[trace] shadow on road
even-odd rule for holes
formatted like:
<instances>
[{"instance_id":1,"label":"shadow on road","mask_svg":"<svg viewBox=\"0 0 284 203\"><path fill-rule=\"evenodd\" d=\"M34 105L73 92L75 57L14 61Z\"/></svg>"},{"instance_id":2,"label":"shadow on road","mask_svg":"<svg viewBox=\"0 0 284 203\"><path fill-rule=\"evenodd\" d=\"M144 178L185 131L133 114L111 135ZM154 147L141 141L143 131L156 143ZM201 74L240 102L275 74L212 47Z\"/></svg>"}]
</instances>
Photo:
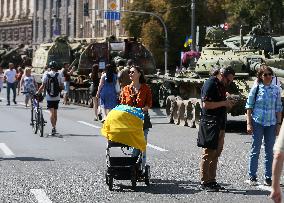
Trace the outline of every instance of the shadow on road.
<instances>
[{"instance_id":1,"label":"shadow on road","mask_svg":"<svg viewBox=\"0 0 284 203\"><path fill-rule=\"evenodd\" d=\"M166 116L166 114L159 108L153 108L155 109L150 109L154 112L152 113L151 114L151 115L156 116Z\"/></svg>"},{"instance_id":2,"label":"shadow on road","mask_svg":"<svg viewBox=\"0 0 284 203\"><path fill-rule=\"evenodd\" d=\"M66 137L71 137L69 136L74 137L96 137L101 135L89 134L60 134L61 136Z\"/></svg>"},{"instance_id":3,"label":"shadow on road","mask_svg":"<svg viewBox=\"0 0 284 203\"><path fill-rule=\"evenodd\" d=\"M188 180L188 181L166 180L156 179L152 179L151 182L150 186L147 186L143 183L138 184L134 191L131 186L131 185L130 181L127 186L126 184L128 183L122 184L114 184L119 187L114 188L115 191L120 192L141 192L155 194L195 194L200 192L204 192L200 189L200 184L199 182L195 182ZM267 197L270 193L269 191L265 191L257 189L253 190L250 189L246 190L231 188L229 188L224 190L220 190L219 193L227 193L245 195L261 195ZM229 184L221 184L222 186L229 187Z\"/></svg>"},{"instance_id":4,"label":"shadow on road","mask_svg":"<svg viewBox=\"0 0 284 203\"><path fill-rule=\"evenodd\" d=\"M142 183L138 184L135 190L137 192L141 192L155 194L194 194L200 192L198 188L199 183L190 181L182 181L170 180L152 179L151 182L150 186L146 186L146 185ZM117 184L118 188L117 191L122 192L133 192L131 185L127 185Z\"/></svg>"},{"instance_id":5,"label":"shadow on road","mask_svg":"<svg viewBox=\"0 0 284 203\"><path fill-rule=\"evenodd\" d=\"M42 158L32 157L20 157L6 158L0 157L0 161L11 160L26 161L54 161L54 160Z\"/></svg>"}]
</instances>

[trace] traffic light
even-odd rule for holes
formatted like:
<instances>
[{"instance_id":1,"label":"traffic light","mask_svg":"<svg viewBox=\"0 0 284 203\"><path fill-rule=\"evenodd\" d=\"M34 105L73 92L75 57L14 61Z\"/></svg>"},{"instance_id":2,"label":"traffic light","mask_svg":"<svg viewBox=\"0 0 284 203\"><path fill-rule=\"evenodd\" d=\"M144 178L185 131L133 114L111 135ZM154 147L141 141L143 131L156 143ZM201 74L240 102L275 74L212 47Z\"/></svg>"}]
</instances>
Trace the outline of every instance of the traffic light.
<instances>
[{"instance_id":1,"label":"traffic light","mask_svg":"<svg viewBox=\"0 0 284 203\"><path fill-rule=\"evenodd\" d=\"M84 16L89 16L89 3L87 2L83 4L83 8Z\"/></svg>"}]
</instances>

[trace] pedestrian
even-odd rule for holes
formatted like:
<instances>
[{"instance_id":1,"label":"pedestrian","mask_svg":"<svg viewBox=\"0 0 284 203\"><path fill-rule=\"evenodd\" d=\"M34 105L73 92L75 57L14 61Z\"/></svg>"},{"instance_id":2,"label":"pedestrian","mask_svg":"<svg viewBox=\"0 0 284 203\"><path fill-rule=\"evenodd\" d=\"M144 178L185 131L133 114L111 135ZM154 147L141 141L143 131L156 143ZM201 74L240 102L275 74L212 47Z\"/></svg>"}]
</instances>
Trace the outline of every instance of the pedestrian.
<instances>
[{"instance_id":1,"label":"pedestrian","mask_svg":"<svg viewBox=\"0 0 284 203\"><path fill-rule=\"evenodd\" d=\"M117 104L117 100L118 96L115 87L117 80L117 74L115 74L114 67L109 64L108 64L105 69L105 74L104 72L101 78L96 96L98 99L99 97L100 106L102 109L103 114L103 118L102 122L104 122L105 117L106 117L110 110L114 108Z\"/></svg>"},{"instance_id":2,"label":"pedestrian","mask_svg":"<svg viewBox=\"0 0 284 203\"><path fill-rule=\"evenodd\" d=\"M12 88L13 94L13 100L14 104L17 104L16 99L16 70L14 69L14 65L13 63L9 63L8 66L9 70L8 68L4 73L4 81L7 82L7 105L10 105L10 91Z\"/></svg>"},{"instance_id":3,"label":"pedestrian","mask_svg":"<svg viewBox=\"0 0 284 203\"><path fill-rule=\"evenodd\" d=\"M3 89L4 77L3 67L0 65L0 94L2 90ZM2 99L0 99L0 102L2 102Z\"/></svg>"},{"instance_id":4,"label":"pedestrian","mask_svg":"<svg viewBox=\"0 0 284 203\"><path fill-rule=\"evenodd\" d=\"M282 194L280 186L280 179L282 172L283 165L284 159L284 127L283 123L282 123L279 135L274 146L274 156L272 168L272 190L270 195L271 199L273 199L275 203L281 203L282 201Z\"/></svg>"},{"instance_id":5,"label":"pedestrian","mask_svg":"<svg viewBox=\"0 0 284 203\"><path fill-rule=\"evenodd\" d=\"M252 185L257 185L257 177L258 161L263 138L264 138L265 158L264 156L265 161L264 162L265 170L264 179L265 177L264 185L271 186L272 167L273 155L273 146L275 142L275 139L279 132L280 128L282 114L282 110L281 95L280 90L278 86L272 83L272 78L273 72L271 68L266 65L261 65L257 73L258 85L253 87L250 91L246 104L247 114L247 130L248 134L252 134L252 144L249 159L249 183Z\"/></svg>"},{"instance_id":6,"label":"pedestrian","mask_svg":"<svg viewBox=\"0 0 284 203\"><path fill-rule=\"evenodd\" d=\"M212 70L212 75L209 79L205 81L201 90L202 109L201 114L201 119L198 136L198 146L203 148L200 166L201 186L201 190L214 191L218 191L223 188L216 180L216 175L218 160L220 156L223 149L227 115L226 108L231 108L235 103L235 101L226 99L226 87L234 80L235 71L229 66L225 68L214 67ZM214 124L212 128L207 128L209 122L210 126Z\"/></svg>"},{"instance_id":7,"label":"pedestrian","mask_svg":"<svg viewBox=\"0 0 284 203\"><path fill-rule=\"evenodd\" d=\"M31 102L31 95L35 94L37 89L37 84L35 78L31 73L31 67L26 67L24 71L24 74L21 79L20 83L20 87L25 93L24 92L25 98L25 107L29 107L28 106L29 99Z\"/></svg>"},{"instance_id":8,"label":"pedestrian","mask_svg":"<svg viewBox=\"0 0 284 203\"><path fill-rule=\"evenodd\" d=\"M131 84L131 80L129 75L130 67L134 65L133 60L129 59L127 62L127 66L123 67L123 69L121 69L118 73L118 78L119 84L122 90L125 86L126 86L130 84Z\"/></svg>"},{"instance_id":9,"label":"pedestrian","mask_svg":"<svg viewBox=\"0 0 284 203\"><path fill-rule=\"evenodd\" d=\"M139 66L132 66L130 70L130 74L131 84L124 87L121 92L120 96L120 100L121 104L123 104L139 108L141 108L144 113L144 124L143 128L144 132L144 136L147 143L147 137L149 130L152 126L151 122L150 121L150 117L148 111L152 106L152 95L151 90L147 84L146 86L146 80L143 72ZM142 169L145 169L146 163L146 150L143 154ZM133 154L134 156L138 155L139 151L140 150L134 149Z\"/></svg>"},{"instance_id":10,"label":"pedestrian","mask_svg":"<svg viewBox=\"0 0 284 203\"><path fill-rule=\"evenodd\" d=\"M73 73L75 69L75 67L73 67L70 71L70 67L68 62L67 64L66 61L63 65L63 67L61 71L61 74L64 79L64 89L63 100L63 104L68 105L70 104L69 100L69 96L70 86L71 76Z\"/></svg>"},{"instance_id":11,"label":"pedestrian","mask_svg":"<svg viewBox=\"0 0 284 203\"><path fill-rule=\"evenodd\" d=\"M42 92L46 87L46 92L47 108L49 109L50 113L50 119L52 127L52 130L51 135L55 135L57 133L56 129L57 117L57 111L59 106L60 96L60 91L64 88L63 79L59 73L58 72L58 65L55 61L51 61L49 64L50 71L47 73L43 79L43 82L39 89L38 88L38 93Z\"/></svg>"},{"instance_id":12,"label":"pedestrian","mask_svg":"<svg viewBox=\"0 0 284 203\"><path fill-rule=\"evenodd\" d=\"M98 109L99 108L98 103L98 98L96 96L98 89L100 79L99 76L99 66L98 64L94 64L92 67L92 71L90 75L91 81L92 81L91 94L93 103L93 107L95 114L94 122L99 120Z\"/></svg>"},{"instance_id":13,"label":"pedestrian","mask_svg":"<svg viewBox=\"0 0 284 203\"><path fill-rule=\"evenodd\" d=\"M22 77L24 73L24 69L20 66L19 65L17 69L16 80L17 94L18 96L20 92L20 82Z\"/></svg>"}]
</instances>

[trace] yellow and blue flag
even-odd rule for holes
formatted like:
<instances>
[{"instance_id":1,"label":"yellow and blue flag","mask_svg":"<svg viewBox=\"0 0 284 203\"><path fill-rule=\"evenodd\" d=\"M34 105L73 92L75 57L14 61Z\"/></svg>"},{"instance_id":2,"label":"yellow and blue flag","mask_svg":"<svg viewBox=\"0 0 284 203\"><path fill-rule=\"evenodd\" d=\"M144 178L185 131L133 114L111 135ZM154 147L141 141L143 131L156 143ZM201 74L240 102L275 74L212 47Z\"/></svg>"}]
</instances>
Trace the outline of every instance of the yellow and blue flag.
<instances>
[{"instance_id":1,"label":"yellow and blue flag","mask_svg":"<svg viewBox=\"0 0 284 203\"><path fill-rule=\"evenodd\" d=\"M108 113L102 128L101 131L102 135L109 140L130 146L138 149L142 151L146 151L146 141L144 135L143 128L143 124L144 116L143 111L139 108L132 107L125 105L118 105Z\"/></svg>"},{"instance_id":2,"label":"yellow and blue flag","mask_svg":"<svg viewBox=\"0 0 284 203\"><path fill-rule=\"evenodd\" d=\"M186 47L190 46L190 45L192 42L192 37L190 34L190 37L186 36L186 41L185 39L184 47Z\"/></svg>"}]
</instances>

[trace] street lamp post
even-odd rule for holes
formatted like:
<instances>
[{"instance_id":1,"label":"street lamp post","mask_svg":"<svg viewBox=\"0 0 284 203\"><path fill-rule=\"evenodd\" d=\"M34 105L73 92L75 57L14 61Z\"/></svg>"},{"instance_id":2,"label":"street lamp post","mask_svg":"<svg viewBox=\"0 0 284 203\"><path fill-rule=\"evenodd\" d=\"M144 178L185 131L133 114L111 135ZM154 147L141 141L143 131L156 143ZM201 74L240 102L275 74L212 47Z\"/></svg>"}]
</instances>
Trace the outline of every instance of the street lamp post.
<instances>
[{"instance_id":1,"label":"street lamp post","mask_svg":"<svg viewBox=\"0 0 284 203\"><path fill-rule=\"evenodd\" d=\"M126 12L130 13L145 14L150 15L155 17L158 18L158 19L162 25L165 33L164 48L164 57L165 63L164 61L165 74L169 73L168 72L167 66L168 66L168 35L167 28L162 18L158 15L152 12L140 11L121 10L116 10L114 11L121 12ZM88 10L103 11L105 12L112 11L114 10L95 9L90 9Z\"/></svg>"},{"instance_id":2,"label":"street lamp post","mask_svg":"<svg viewBox=\"0 0 284 203\"><path fill-rule=\"evenodd\" d=\"M196 51L196 32L195 17L195 0L192 0L191 5L191 28L192 44L192 50L195 51Z\"/></svg>"}]
</instances>

